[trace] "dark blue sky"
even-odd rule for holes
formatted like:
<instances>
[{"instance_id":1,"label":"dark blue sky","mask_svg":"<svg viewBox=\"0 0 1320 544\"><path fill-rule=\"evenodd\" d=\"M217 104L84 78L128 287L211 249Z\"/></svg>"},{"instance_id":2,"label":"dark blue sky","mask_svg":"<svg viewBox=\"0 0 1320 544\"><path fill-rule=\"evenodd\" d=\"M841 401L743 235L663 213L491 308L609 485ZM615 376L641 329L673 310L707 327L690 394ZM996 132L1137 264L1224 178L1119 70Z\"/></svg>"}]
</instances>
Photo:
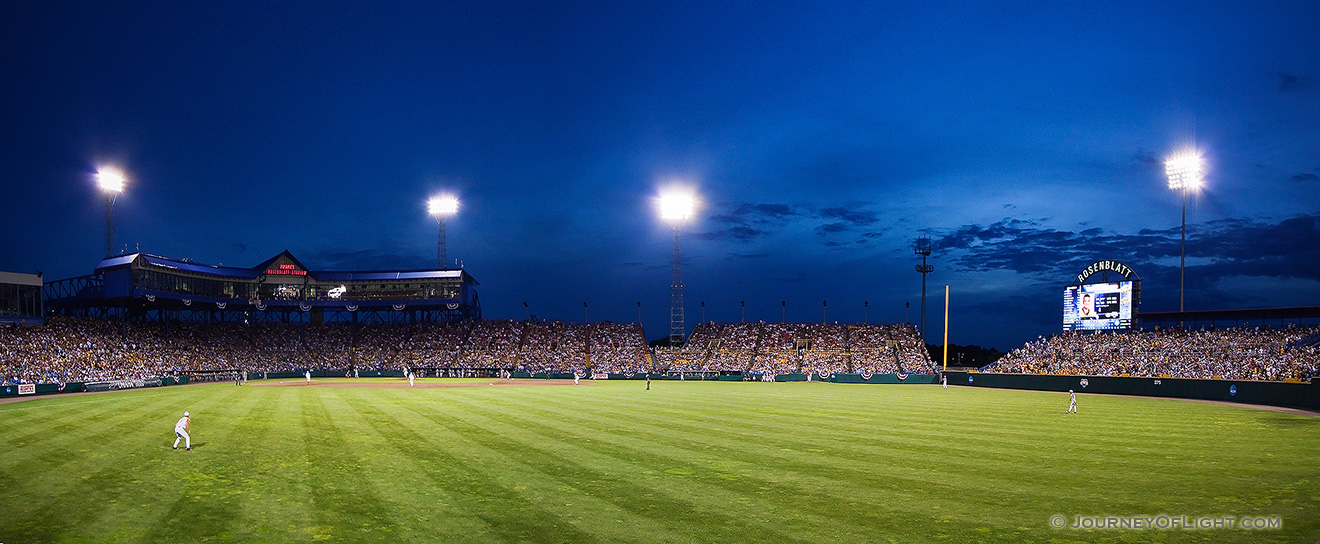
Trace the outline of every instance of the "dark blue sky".
<instances>
[{"instance_id":1,"label":"dark blue sky","mask_svg":"<svg viewBox=\"0 0 1320 544\"><path fill-rule=\"evenodd\" d=\"M1320 3L1306 2L1057 5L1052 3L994 5L682 3L312 3L6 3L0 10L0 186L7 202L0 271L44 271L48 280L89 273L102 251L102 204L90 176L99 163L122 166L131 183L116 205L119 242L146 252L249 267L287 248L313 269L423 268L434 263L434 222L425 214L425 198L442 190L459 194L462 210L449 223L449 252L479 279L486 316L521 318L525 299L541 318L580 320L585 300L594 319L635 320L640 299L650 337L667 334L669 230L656 219L651 200L666 184L683 183L699 191L705 204L684 235L689 323L706 300L708 319L737 320L742 299L749 319L778 320L783 299L791 321L819 320L826 299L831 320L860 321L867 300L872 321L902 321L905 300L918 306L920 283L910 245L922 233L935 239L932 305L946 282L953 290L952 341L1006 347L1060 329L1062 288L1088 263L1108 257L1124 261L1145 279L1144 311L1177 309L1179 198L1165 186L1161 163L1167 153L1194 143L1208 158L1207 190L1189 204L1188 309L1320 304Z\"/></svg>"}]
</instances>

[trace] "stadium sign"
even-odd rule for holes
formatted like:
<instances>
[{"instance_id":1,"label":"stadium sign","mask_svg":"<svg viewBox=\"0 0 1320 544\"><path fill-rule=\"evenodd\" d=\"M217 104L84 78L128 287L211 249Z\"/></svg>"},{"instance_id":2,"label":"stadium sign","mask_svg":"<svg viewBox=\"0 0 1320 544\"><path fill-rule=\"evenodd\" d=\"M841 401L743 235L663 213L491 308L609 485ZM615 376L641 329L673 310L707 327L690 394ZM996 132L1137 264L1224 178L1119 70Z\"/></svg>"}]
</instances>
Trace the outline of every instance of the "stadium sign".
<instances>
[{"instance_id":1,"label":"stadium sign","mask_svg":"<svg viewBox=\"0 0 1320 544\"><path fill-rule=\"evenodd\" d=\"M35 394L35 384L18 384L18 395L28 395Z\"/></svg>"},{"instance_id":2,"label":"stadium sign","mask_svg":"<svg viewBox=\"0 0 1320 544\"><path fill-rule=\"evenodd\" d=\"M1133 279L1133 272L1131 268L1120 262L1113 260L1101 260L1087 267L1076 277L1078 285L1084 283L1092 275L1098 272L1107 272L1111 271L1120 274L1127 279Z\"/></svg>"},{"instance_id":3,"label":"stadium sign","mask_svg":"<svg viewBox=\"0 0 1320 544\"><path fill-rule=\"evenodd\" d=\"M86 391L93 392L142 388L147 387L158 387L162 386L162 380L156 377L145 379L128 379L98 382L90 382L86 384Z\"/></svg>"}]
</instances>

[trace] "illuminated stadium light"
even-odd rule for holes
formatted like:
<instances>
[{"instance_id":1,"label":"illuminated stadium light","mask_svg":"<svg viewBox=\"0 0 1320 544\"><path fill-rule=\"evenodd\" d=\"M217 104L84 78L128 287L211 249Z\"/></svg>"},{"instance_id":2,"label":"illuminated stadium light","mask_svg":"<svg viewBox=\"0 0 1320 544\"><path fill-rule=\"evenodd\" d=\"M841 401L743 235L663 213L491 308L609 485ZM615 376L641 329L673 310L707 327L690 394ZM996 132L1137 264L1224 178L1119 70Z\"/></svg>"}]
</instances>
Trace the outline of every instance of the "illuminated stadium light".
<instances>
[{"instance_id":1,"label":"illuminated stadium light","mask_svg":"<svg viewBox=\"0 0 1320 544\"><path fill-rule=\"evenodd\" d=\"M439 225L437 247L437 266L441 269L447 269L447 252L446 225L447 219L455 215L458 209L458 199L451 195L439 195L429 199L427 203L429 214L437 220Z\"/></svg>"},{"instance_id":2,"label":"illuminated stadium light","mask_svg":"<svg viewBox=\"0 0 1320 544\"><path fill-rule=\"evenodd\" d=\"M122 171L113 167L103 167L98 170L97 177L98 184L101 189L107 193L112 194L118 194L123 192L126 181L126 177Z\"/></svg>"},{"instance_id":3,"label":"illuminated stadium light","mask_svg":"<svg viewBox=\"0 0 1320 544\"><path fill-rule=\"evenodd\" d=\"M673 230L673 244L671 258L671 283L670 287L671 305L669 345L672 347L683 344L686 334L685 311L683 296L684 286L682 274L682 263L680 245L680 227L694 215L697 204L697 198L691 191L682 189L671 189L662 193L657 201L660 218L669 223Z\"/></svg>"},{"instance_id":4,"label":"illuminated stadium light","mask_svg":"<svg viewBox=\"0 0 1320 544\"><path fill-rule=\"evenodd\" d=\"M687 221L693 215L696 205L696 199L690 192L673 191L659 196L659 210L661 219L673 224L679 224Z\"/></svg>"},{"instance_id":5,"label":"illuminated stadium light","mask_svg":"<svg viewBox=\"0 0 1320 544\"><path fill-rule=\"evenodd\" d=\"M1178 191L1182 194L1182 217L1181 240L1180 269L1180 289L1179 312L1185 311L1185 268L1186 246L1186 210L1187 192L1192 191L1199 191L1203 186L1204 163L1200 152L1194 149L1190 149L1175 153L1165 160L1165 170L1169 188Z\"/></svg>"},{"instance_id":6,"label":"illuminated stadium light","mask_svg":"<svg viewBox=\"0 0 1320 544\"><path fill-rule=\"evenodd\" d=\"M1165 170L1168 181L1168 188L1175 190L1198 190L1202 185L1203 163L1200 153L1194 150L1178 152L1170 157L1165 161Z\"/></svg>"},{"instance_id":7,"label":"illuminated stadium light","mask_svg":"<svg viewBox=\"0 0 1320 544\"><path fill-rule=\"evenodd\" d=\"M447 218L456 214L458 207L458 199L449 195L442 195L430 198L428 201L428 210L429 214L438 218Z\"/></svg>"},{"instance_id":8,"label":"illuminated stadium light","mask_svg":"<svg viewBox=\"0 0 1320 544\"><path fill-rule=\"evenodd\" d=\"M96 176L98 185L106 197L105 236L105 258L114 255L114 229L113 206L117 196L123 192L126 184L126 176L122 170L109 166L99 167Z\"/></svg>"}]
</instances>

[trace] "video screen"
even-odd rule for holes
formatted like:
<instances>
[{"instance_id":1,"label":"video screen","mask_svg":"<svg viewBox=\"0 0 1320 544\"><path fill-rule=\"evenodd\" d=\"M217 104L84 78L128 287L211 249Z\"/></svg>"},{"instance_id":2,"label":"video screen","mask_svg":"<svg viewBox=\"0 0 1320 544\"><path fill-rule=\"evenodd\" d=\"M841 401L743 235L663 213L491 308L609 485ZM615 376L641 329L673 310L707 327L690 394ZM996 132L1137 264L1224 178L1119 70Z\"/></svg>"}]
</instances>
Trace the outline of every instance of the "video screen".
<instances>
[{"instance_id":1,"label":"video screen","mask_svg":"<svg viewBox=\"0 0 1320 544\"><path fill-rule=\"evenodd\" d=\"M1097 330L1114 330L1131 329L1132 323L1133 281L1126 282L1076 285L1065 288L1064 303L1063 330L1068 331Z\"/></svg>"}]
</instances>

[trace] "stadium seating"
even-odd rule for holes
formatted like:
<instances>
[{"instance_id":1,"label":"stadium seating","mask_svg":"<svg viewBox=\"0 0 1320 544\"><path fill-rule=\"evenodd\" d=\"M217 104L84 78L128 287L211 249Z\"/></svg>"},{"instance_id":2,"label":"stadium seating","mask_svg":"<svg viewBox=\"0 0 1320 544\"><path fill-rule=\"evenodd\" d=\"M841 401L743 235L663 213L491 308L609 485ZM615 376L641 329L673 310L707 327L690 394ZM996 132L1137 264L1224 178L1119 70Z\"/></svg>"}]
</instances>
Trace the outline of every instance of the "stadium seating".
<instances>
[{"instance_id":1,"label":"stadium seating","mask_svg":"<svg viewBox=\"0 0 1320 544\"><path fill-rule=\"evenodd\" d=\"M1126 376L1283 381L1288 380L1310 381L1320 363L1320 347L1300 345L1297 341L1320 332L1320 327L1293 327L1279 329L1264 327L1245 327L1193 330L1173 329L1111 333L1067 332L1047 338L1041 338L1011 352L999 361L982 369L983 372L1104 376Z\"/></svg>"}]
</instances>

